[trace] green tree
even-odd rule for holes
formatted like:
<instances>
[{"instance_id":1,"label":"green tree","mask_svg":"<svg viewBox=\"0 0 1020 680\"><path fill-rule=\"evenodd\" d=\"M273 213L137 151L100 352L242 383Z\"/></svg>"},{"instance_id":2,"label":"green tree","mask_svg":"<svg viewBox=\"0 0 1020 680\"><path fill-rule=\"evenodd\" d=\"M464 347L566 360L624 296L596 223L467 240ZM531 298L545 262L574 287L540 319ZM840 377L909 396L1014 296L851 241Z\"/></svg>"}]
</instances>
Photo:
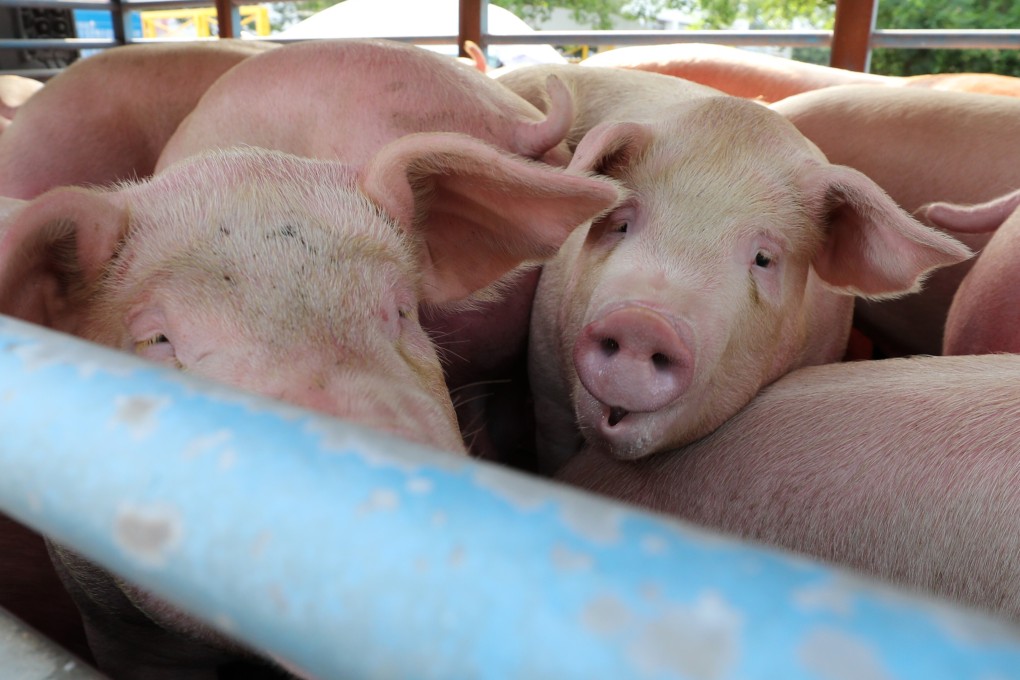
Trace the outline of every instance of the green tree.
<instances>
[{"instance_id":1,"label":"green tree","mask_svg":"<svg viewBox=\"0 0 1020 680\"><path fill-rule=\"evenodd\" d=\"M876 26L881 29L912 28L972 29L1016 28L1020 25L1020 5L1012 0L879 0ZM989 72L1020 77L1020 52L1012 50L875 49L872 56L872 71L876 73L905 76L929 73L964 72Z\"/></svg>"}]
</instances>

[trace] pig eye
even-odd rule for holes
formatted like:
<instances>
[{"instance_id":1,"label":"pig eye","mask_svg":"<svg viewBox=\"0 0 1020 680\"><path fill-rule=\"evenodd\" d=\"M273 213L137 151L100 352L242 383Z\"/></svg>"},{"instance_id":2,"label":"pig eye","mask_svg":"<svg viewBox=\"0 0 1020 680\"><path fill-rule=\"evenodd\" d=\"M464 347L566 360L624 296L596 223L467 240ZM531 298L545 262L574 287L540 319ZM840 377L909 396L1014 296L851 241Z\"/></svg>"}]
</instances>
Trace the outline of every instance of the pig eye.
<instances>
[{"instance_id":1,"label":"pig eye","mask_svg":"<svg viewBox=\"0 0 1020 680\"><path fill-rule=\"evenodd\" d=\"M624 221L615 226L614 231L617 233L627 233L629 224L627 221Z\"/></svg>"},{"instance_id":2,"label":"pig eye","mask_svg":"<svg viewBox=\"0 0 1020 680\"><path fill-rule=\"evenodd\" d=\"M182 364L176 358L173 346L166 334L158 333L142 341L135 343L135 353L140 357L159 362L172 365L177 368L182 368Z\"/></svg>"},{"instance_id":3,"label":"pig eye","mask_svg":"<svg viewBox=\"0 0 1020 680\"><path fill-rule=\"evenodd\" d=\"M770 255L763 251L758 251L755 257L754 264L759 267L764 268L768 268L772 264L773 260Z\"/></svg>"},{"instance_id":4,"label":"pig eye","mask_svg":"<svg viewBox=\"0 0 1020 680\"><path fill-rule=\"evenodd\" d=\"M400 318L406 320L411 318L411 313L409 309L405 308L401 308L397 311Z\"/></svg>"}]
</instances>

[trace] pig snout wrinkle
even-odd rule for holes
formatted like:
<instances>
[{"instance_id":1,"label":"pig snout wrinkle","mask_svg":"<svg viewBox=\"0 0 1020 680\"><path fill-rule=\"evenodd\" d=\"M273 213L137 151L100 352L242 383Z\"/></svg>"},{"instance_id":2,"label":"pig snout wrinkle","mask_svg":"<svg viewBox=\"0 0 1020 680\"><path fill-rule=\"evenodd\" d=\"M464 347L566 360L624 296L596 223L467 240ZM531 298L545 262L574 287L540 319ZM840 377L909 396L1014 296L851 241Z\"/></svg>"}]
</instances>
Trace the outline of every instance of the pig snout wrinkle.
<instances>
[{"instance_id":1,"label":"pig snout wrinkle","mask_svg":"<svg viewBox=\"0 0 1020 680\"><path fill-rule=\"evenodd\" d=\"M650 412L658 410L677 400L688 388L692 380L693 352L672 321L656 311L640 306L629 306L611 312L584 327L575 344L573 358L579 381L591 395L609 408L609 426L615 426L630 412Z\"/></svg>"}]
</instances>

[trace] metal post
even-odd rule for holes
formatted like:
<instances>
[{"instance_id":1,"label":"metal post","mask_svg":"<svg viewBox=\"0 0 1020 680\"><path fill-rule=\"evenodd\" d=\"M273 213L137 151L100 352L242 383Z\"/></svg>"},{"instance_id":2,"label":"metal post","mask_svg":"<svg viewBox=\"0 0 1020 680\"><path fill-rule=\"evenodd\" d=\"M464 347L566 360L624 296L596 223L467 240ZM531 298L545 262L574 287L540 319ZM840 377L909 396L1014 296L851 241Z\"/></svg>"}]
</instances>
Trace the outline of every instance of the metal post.
<instances>
[{"instance_id":1,"label":"metal post","mask_svg":"<svg viewBox=\"0 0 1020 680\"><path fill-rule=\"evenodd\" d=\"M877 13L878 0L837 0L833 36L830 57L830 66L867 73L870 67L871 35L874 30Z\"/></svg>"},{"instance_id":2,"label":"metal post","mask_svg":"<svg viewBox=\"0 0 1020 680\"><path fill-rule=\"evenodd\" d=\"M487 26L488 0L459 0L459 18L458 41L459 56L464 57L468 56L464 49L465 41L470 40L477 44L484 51L487 46L486 35L488 31Z\"/></svg>"},{"instance_id":3,"label":"metal post","mask_svg":"<svg viewBox=\"0 0 1020 680\"><path fill-rule=\"evenodd\" d=\"M128 41L128 34L127 27L129 16L125 11L124 7L121 0L112 0L111 21L113 33L113 38L118 45L125 45Z\"/></svg>"},{"instance_id":4,"label":"metal post","mask_svg":"<svg viewBox=\"0 0 1020 680\"><path fill-rule=\"evenodd\" d=\"M319 678L691 678L925 678L1015 678L1020 665L1020 632L1016 628L885 588L784 553L768 551L499 467L432 450L181 374L32 325L0 316L0 509L231 633Z\"/></svg>"},{"instance_id":5,"label":"metal post","mask_svg":"<svg viewBox=\"0 0 1020 680\"><path fill-rule=\"evenodd\" d=\"M218 36L221 38L238 38L241 36L240 23L240 13L238 7L234 4L232 0L215 0L215 4L218 24Z\"/></svg>"}]
</instances>

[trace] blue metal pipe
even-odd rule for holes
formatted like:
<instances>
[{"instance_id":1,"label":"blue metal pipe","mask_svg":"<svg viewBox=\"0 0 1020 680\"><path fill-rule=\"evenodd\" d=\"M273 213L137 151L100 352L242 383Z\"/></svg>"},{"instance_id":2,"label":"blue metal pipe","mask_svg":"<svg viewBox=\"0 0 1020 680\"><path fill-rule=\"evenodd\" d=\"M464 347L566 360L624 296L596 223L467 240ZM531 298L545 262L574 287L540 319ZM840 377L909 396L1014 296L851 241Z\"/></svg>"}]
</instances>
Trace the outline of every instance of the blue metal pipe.
<instances>
[{"instance_id":1,"label":"blue metal pipe","mask_svg":"<svg viewBox=\"0 0 1020 680\"><path fill-rule=\"evenodd\" d=\"M321 678L775 678L1020 678L1020 631L1011 626L887 589L791 555L751 547L695 528L498 467L440 453L187 376L24 323L0 317L0 508L221 628Z\"/></svg>"}]
</instances>

